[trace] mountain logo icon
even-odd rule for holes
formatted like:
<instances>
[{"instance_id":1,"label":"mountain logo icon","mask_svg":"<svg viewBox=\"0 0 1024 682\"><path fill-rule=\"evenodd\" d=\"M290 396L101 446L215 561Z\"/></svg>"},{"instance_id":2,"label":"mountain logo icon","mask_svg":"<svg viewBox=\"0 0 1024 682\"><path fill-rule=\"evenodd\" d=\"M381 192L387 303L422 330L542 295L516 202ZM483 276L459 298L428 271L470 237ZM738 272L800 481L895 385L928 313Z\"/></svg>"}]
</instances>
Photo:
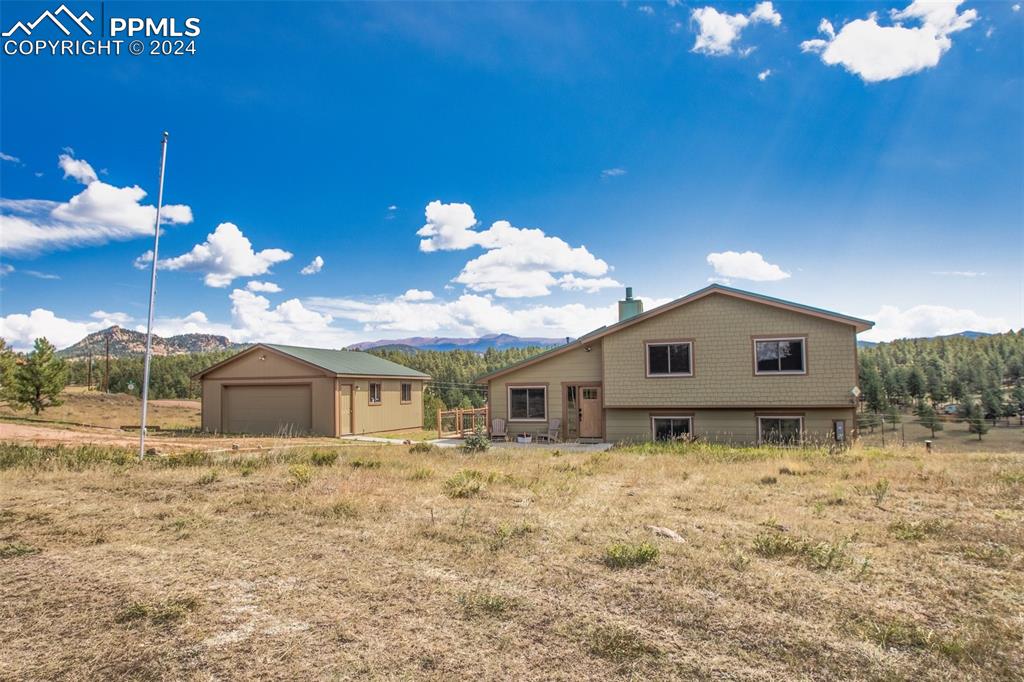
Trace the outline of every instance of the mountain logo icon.
<instances>
[{"instance_id":1,"label":"mountain logo icon","mask_svg":"<svg viewBox=\"0 0 1024 682\"><path fill-rule=\"evenodd\" d=\"M11 37L20 30L25 36L31 36L33 31L43 22L47 19L51 22L67 36L71 36L71 32L57 16L63 15L64 21L75 25L87 35L92 36L92 30L85 24L85 20L93 22L94 18L87 10L80 15L75 15L65 4L61 4L59 8L53 12L46 10L35 20L27 23L20 21L16 22L9 30L2 33L2 37Z\"/></svg>"}]
</instances>

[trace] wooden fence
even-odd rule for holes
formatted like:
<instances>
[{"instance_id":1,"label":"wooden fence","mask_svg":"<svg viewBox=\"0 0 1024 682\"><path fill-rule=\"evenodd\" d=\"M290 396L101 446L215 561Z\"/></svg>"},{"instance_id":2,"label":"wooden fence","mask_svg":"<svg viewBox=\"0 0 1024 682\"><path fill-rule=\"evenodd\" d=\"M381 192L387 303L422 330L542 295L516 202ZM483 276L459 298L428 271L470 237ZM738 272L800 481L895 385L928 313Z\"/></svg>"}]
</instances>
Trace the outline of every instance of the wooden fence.
<instances>
[{"instance_id":1,"label":"wooden fence","mask_svg":"<svg viewBox=\"0 0 1024 682\"><path fill-rule=\"evenodd\" d=\"M455 437L464 437L468 434L474 432L478 426L482 427L485 431L489 431L489 408L485 406L481 408L445 410L438 409L437 416L438 438Z\"/></svg>"}]
</instances>

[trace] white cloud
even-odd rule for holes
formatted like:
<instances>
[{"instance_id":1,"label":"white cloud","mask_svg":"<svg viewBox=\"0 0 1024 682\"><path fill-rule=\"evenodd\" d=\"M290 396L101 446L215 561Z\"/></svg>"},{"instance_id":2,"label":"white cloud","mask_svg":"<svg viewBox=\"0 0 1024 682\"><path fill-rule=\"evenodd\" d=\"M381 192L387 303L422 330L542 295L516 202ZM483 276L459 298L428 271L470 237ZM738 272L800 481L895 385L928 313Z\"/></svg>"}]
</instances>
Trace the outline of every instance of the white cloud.
<instances>
[{"instance_id":1,"label":"white cloud","mask_svg":"<svg viewBox=\"0 0 1024 682\"><path fill-rule=\"evenodd\" d=\"M398 297L397 301L414 302L429 301L435 298L433 292L424 290L414 289L408 289L405 293Z\"/></svg>"},{"instance_id":2,"label":"white cloud","mask_svg":"<svg viewBox=\"0 0 1024 682\"><path fill-rule=\"evenodd\" d=\"M267 298L236 288L231 294L233 324L230 338L234 341L264 341L313 346L340 347L352 341L353 337L350 332L332 326L333 316L308 309L297 299L289 299L272 308Z\"/></svg>"},{"instance_id":3,"label":"white cloud","mask_svg":"<svg viewBox=\"0 0 1024 682\"><path fill-rule=\"evenodd\" d=\"M973 271L935 271L930 274L941 276L963 277L967 278L984 277L988 273Z\"/></svg>"},{"instance_id":4,"label":"white cloud","mask_svg":"<svg viewBox=\"0 0 1024 682\"><path fill-rule=\"evenodd\" d=\"M821 60L828 65L840 64L850 73L858 75L866 82L877 82L899 78L936 66L942 56L952 47L951 34L969 28L979 16L974 9L957 12L962 0L916 0L902 10L890 10L892 25L879 26L877 13L872 12L866 19L857 19L844 24L837 34L831 23L823 18L818 30L826 37L801 42L801 51L820 54ZM921 25L914 27L903 26L903 21L915 21Z\"/></svg>"},{"instance_id":5,"label":"white cloud","mask_svg":"<svg viewBox=\"0 0 1024 682\"><path fill-rule=\"evenodd\" d=\"M58 317L51 310L36 308L26 315L18 313L0 317L0 337L4 338L15 350L30 350L36 338L44 337L60 349L79 340L90 332L104 328L101 322L86 323L73 321Z\"/></svg>"},{"instance_id":6,"label":"white cloud","mask_svg":"<svg viewBox=\"0 0 1024 682\"><path fill-rule=\"evenodd\" d=\"M388 211L396 211L398 208L398 206L396 205L389 205L387 208Z\"/></svg>"},{"instance_id":7,"label":"white cloud","mask_svg":"<svg viewBox=\"0 0 1024 682\"><path fill-rule=\"evenodd\" d=\"M34 270L23 270L24 274L28 275L35 278L45 280L59 280L62 278L58 275Z\"/></svg>"},{"instance_id":8,"label":"white cloud","mask_svg":"<svg viewBox=\"0 0 1024 682\"><path fill-rule=\"evenodd\" d=\"M253 280L247 283L246 288L249 291L253 292L278 293L282 291L281 287L274 282Z\"/></svg>"},{"instance_id":9,"label":"white cloud","mask_svg":"<svg viewBox=\"0 0 1024 682\"><path fill-rule=\"evenodd\" d=\"M8 264L0 263L0 276L5 276L15 271L14 267Z\"/></svg>"},{"instance_id":10,"label":"white cloud","mask_svg":"<svg viewBox=\"0 0 1024 682\"><path fill-rule=\"evenodd\" d=\"M617 320L617 304L595 307L590 307L577 303L555 306L530 306L514 309L489 297L472 294L464 294L453 301L408 302L398 299L370 302L344 298L314 297L304 301L310 309L329 314L336 319L347 320L361 324L363 333L387 337L396 337L420 334L471 336L502 332L524 336L543 336L548 337L577 336ZM642 299L648 309L668 300Z\"/></svg>"},{"instance_id":11,"label":"white cloud","mask_svg":"<svg viewBox=\"0 0 1024 682\"><path fill-rule=\"evenodd\" d=\"M462 250L477 246L484 248L485 253L467 262L460 273L452 280L476 292L491 292L500 297L530 297L547 295L554 286L572 286L573 280L557 279L554 274L578 274L590 278L601 278L611 270L608 264L592 255L585 246L573 247L560 238L548 236L541 230L518 228L503 220L495 221L488 230L473 230L477 223L473 210L468 204L445 204L433 200L426 208L427 223L416 233L421 236L420 249L425 252L444 250ZM595 290L593 284L586 290Z\"/></svg>"},{"instance_id":12,"label":"white cloud","mask_svg":"<svg viewBox=\"0 0 1024 682\"><path fill-rule=\"evenodd\" d=\"M60 250L152 235L156 214L156 207L140 203L147 193L138 186L116 187L95 178L95 173L88 163L65 154L59 158L66 177L73 177L87 185L84 190L65 202L35 199L0 199L0 248L9 256L31 256L47 251ZM190 206L169 204L164 206L161 219L164 224L186 224L193 221Z\"/></svg>"},{"instance_id":13,"label":"white cloud","mask_svg":"<svg viewBox=\"0 0 1024 682\"><path fill-rule=\"evenodd\" d=\"M874 320L876 324L874 328L859 335L861 339L872 341L888 341L899 338L913 338L952 334L964 331L999 332L1008 330L1011 324L1004 318L983 316L970 309L960 309L936 305L918 305L905 310L893 305L884 305L876 312L866 318Z\"/></svg>"},{"instance_id":14,"label":"white cloud","mask_svg":"<svg viewBox=\"0 0 1024 682\"><path fill-rule=\"evenodd\" d=\"M765 1L757 4L749 14L730 14L721 12L710 6L694 9L691 13L691 20L697 23L699 31L692 51L714 56L721 56L733 53L733 47L740 37L743 29L752 23L765 22L777 27L781 24L782 17L774 8L771 1Z\"/></svg>"},{"instance_id":15,"label":"white cloud","mask_svg":"<svg viewBox=\"0 0 1024 682\"><path fill-rule=\"evenodd\" d=\"M275 248L267 249L257 252L253 250L251 242L235 224L222 222L204 243L195 245L190 252L176 257L160 260L159 269L197 271L205 274L204 281L207 286L220 288L228 286L236 278L266 274L275 263L286 261L293 257L290 252ZM153 261L152 251L148 251L136 260L136 266L142 268Z\"/></svg>"},{"instance_id":16,"label":"white cloud","mask_svg":"<svg viewBox=\"0 0 1024 682\"><path fill-rule=\"evenodd\" d=\"M773 73L770 68L759 72L757 76L760 81L766 81Z\"/></svg>"},{"instance_id":17,"label":"white cloud","mask_svg":"<svg viewBox=\"0 0 1024 682\"><path fill-rule=\"evenodd\" d=\"M612 288L621 288L623 285L615 279L607 277L597 278L580 278L570 273L563 276L558 279L558 283L561 288L568 291L582 291L588 293L595 293L603 289Z\"/></svg>"},{"instance_id":18,"label":"white cloud","mask_svg":"<svg viewBox=\"0 0 1024 682\"><path fill-rule=\"evenodd\" d=\"M324 259L318 255L306 266L300 270L300 274L305 275L311 275L319 273L322 269L324 265Z\"/></svg>"},{"instance_id":19,"label":"white cloud","mask_svg":"<svg viewBox=\"0 0 1024 682\"><path fill-rule=\"evenodd\" d=\"M20 159L14 156L0 152L0 161L12 162L13 163L20 163Z\"/></svg>"},{"instance_id":20,"label":"white cloud","mask_svg":"<svg viewBox=\"0 0 1024 682\"><path fill-rule=\"evenodd\" d=\"M92 182L98 180L98 176L92 167L87 161L73 158L70 154L63 154L58 157L58 165L64 172L64 178L72 177L79 182L87 185Z\"/></svg>"},{"instance_id":21,"label":"white cloud","mask_svg":"<svg viewBox=\"0 0 1024 682\"><path fill-rule=\"evenodd\" d=\"M601 178L618 177L623 176L627 174L627 171L622 168L617 167L601 170Z\"/></svg>"},{"instance_id":22,"label":"white cloud","mask_svg":"<svg viewBox=\"0 0 1024 682\"><path fill-rule=\"evenodd\" d=\"M653 7L649 5L640 5L637 9L642 13L652 16L656 13Z\"/></svg>"},{"instance_id":23,"label":"white cloud","mask_svg":"<svg viewBox=\"0 0 1024 682\"><path fill-rule=\"evenodd\" d=\"M1012 11L1017 12L1021 11L1021 5L1020 3L1016 3L1011 6Z\"/></svg>"},{"instance_id":24,"label":"white cloud","mask_svg":"<svg viewBox=\"0 0 1024 682\"><path fill-rule=\"evenodd\" d=\"M111 326L115 324L122 326L130 324L133 320L128 314L121 312L109 312L102 310L96 310L90 314L90 318L101 321L106 326Z\"/></svg>"},{"instance_id":25,"label":"white cloud","mask_svg":"<svg viewBox=\"0 0 1024 682\"><path fill-rule=\"evenodd\" d=\"M707 261L714 269L717 276L723 278L745 279L755 281L775 281L789 278L790 274L784 271L777 265L768 263L760 253L749 251L741 253L732 251L708 254Z\"/></svg>"}]
</instances>

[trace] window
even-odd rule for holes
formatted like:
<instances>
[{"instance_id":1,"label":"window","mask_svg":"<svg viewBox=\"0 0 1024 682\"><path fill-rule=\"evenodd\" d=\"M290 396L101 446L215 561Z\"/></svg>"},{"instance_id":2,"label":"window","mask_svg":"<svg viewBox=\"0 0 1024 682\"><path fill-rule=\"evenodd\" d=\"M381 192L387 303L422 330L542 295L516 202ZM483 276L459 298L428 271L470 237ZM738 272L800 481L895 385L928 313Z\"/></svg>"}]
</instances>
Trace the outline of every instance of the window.
<instances>
[{"instance_id":1,"label":"window","mask_svg":"<svg viewBox=\"0 0 1024 682\"><path fill-rule=\"evenodd\" d=\"M597 400L599 397L599 392L597 388L582 388L582 400Z\"/></svg>"},{"instance_id":2,"label":"window","mask_svg":"<svg viewBox=\"0 0 1024 682\"><path fill-rule=\"evenodd\" d=\"M522 421L543 421L547 420L546 409L546 398L547 388L543 386L534 387L508 387L508 412L509 420Z\"/></svg>"},{"instance_id":3,"label":"window","mask_svg":"<svg viewBox=\"0 0 1024 682\"><path fill-rule=\"evenodd\" d=\"M381 383L370 383L368 392L369 404L374 405L379 405L381 402Z\"/></svg>"},{"instance_id":4,"label":"window","mask_svg":"<svg viewBox=\"0 0 1024 682\"><path fill-rule=\"evenodd\" d=\"M683 439L690 437L692 433L692 417L668 416L660 417L652 417L652 430L653 436L656 441L665 441Z\"/></svg>"},{"instance_id":5,"label":"window","mask_svg":"<svg viewBox=\"0 0 1024 682\"><path fill-rule=\"evenodd\" d=\"M401 383L401 403L410 403L412 400L412 383Z\"/></svg>"},{"instance_id":6,"label":"window","mask_svg":"<svg viewBox=\"0 0 1024 682\"><path fill-rule=\"evenodd\" d=\"M803 421L802 417L758 417L759 442L764 444L781 445L798 445L802 439L802 427Z\"/></svg>"},{"instance_id":7,"label":"window","mask_svg":"<svg viewBox=\"0 0 1024 682\"><path fill-rule=\"evenodd\" d=\"M794 338L790 339L767 339L755 340L755 374L802 374L806 372L805 357L805 340L801 338Z\"/></svg>"},{"instance_id":8,"label":"window","mask_svg":"<svg viewBox=\"0 0 1024 682\"><path fill-rule=\"evenodd\" d=\"M651 377L664 376L692 376L692 342L680 342L676 343L647 343L647 376Z\"/></svg>"}]
</instances>

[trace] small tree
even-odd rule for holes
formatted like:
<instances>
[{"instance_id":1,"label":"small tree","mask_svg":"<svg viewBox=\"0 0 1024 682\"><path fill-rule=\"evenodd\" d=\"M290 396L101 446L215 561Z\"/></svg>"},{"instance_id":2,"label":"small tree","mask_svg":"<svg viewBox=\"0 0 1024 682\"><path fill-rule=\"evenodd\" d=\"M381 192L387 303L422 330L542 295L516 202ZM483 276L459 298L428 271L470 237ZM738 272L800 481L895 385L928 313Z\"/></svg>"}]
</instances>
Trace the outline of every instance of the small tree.
<instances>
[{"instance_id":1,"label":"small tree","mask_svg":"<svg viewBox=\"0 0 1024 682\"><path fill-rule=\"evenodd\" d=\"M892 430L895 431L897 426L901 421L901 415L897 405L890 405L886 410L885 420L889 422L892 426Z\"/></svg>"},{"instance_id":2,"label":"small tree","mask_svg":"<svg viewBox=\"0 0 1024 682\"><path fill-rule=\"evenodd\" d=\"M932 438L934 438L937 431L942 431L944 427L935 410L932 406L923 402L918 411L919 422L926 428L930 429Z\"/></svg>"},{"instance_id":3,"label":"small tree","mask_svg":"<svg viewBox=\"0 0 1024 682\"><path fill-rule=\"evenodd\" d=\"M992 420L992 424L994 425L1003 412L1003 400L1002 391L993 387L991 387L984 390L982 396L982 402L983 416Z\"/></svg>"},{"instance_id":4,"label":"small tree","mask_svg":"<svg viewBox=\"0 0 1024 682\"><path fill-rule=\"evenodd\" d=\"M0 400L7 400L13 391L16 367L16 356L13 350L7 346L6 341L0 337Z\"/></svg>"},{"instance_id":5,"label":"small tree","mask_svg":"<svg viewBox=\"0 0 1024 682\"><path fill-rule=\"evenodd\" d=\"M36 415L48 407L63 404L59 397L66 383L67 375L67 364L55 355L55 347L43 337L35 340L33 351L28 354L24 363L17 367L11 394L7 397L11 403L17 406L29 406Z\"/></svg>"},{"instance_id":6,"label":"small tree","mask_svg":"<svg viewBox=\"0 0 1024 682\"><path fill-rule=\"evenodd\" d=\"M982 436L989 431L990 427L984 418L984 414L981 407L975 401L968 401L966 408L966 418L968 425L968 431L978 435L979 441L982 440Z\"/></svg>"},{"instance_id":7,"label":"small tree","mask_svg":"<svg viewBox=\"0 0 1024 682\"><path fill-rule=\"evenodd\" d=\"M1013 390L1011 394L1013 402L1016 403L1017 411L1021 425L1024 425L1024 384L1018 384Z\"/></svg>"}]
</instances>

